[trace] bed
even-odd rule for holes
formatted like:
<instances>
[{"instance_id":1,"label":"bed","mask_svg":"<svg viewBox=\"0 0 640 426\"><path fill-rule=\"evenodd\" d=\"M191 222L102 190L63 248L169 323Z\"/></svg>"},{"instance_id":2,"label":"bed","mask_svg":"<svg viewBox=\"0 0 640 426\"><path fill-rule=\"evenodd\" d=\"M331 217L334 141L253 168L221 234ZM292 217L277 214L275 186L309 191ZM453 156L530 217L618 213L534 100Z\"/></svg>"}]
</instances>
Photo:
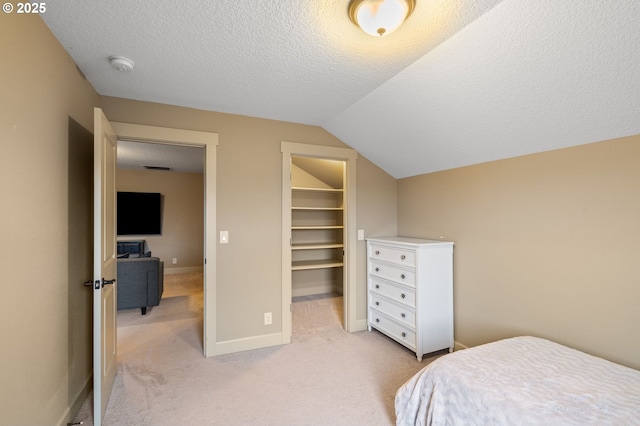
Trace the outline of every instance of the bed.
<instances>
[{"instance_id":1,"label":"bed","mask_svg":"<svg viewBox=\"0 0 640 426\"><path fill-rule=\"evenodd\" d=\"M544 339L528 336L523 336L498 341L445 355L432 362L407 381L395 394L396 425L626 425L640 425L640 372Z\"/></svg>"}]
</instances>

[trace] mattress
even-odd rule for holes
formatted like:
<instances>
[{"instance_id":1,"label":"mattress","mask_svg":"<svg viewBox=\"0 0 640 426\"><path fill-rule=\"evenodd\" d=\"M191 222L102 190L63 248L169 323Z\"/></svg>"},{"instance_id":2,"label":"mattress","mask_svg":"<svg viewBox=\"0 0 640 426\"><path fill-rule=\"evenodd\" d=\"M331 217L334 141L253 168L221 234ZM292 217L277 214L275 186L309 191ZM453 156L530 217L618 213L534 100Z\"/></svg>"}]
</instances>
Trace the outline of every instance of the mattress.
<instances>
[{"instance_id":1,"label":"mattress","mask_svg":"<svg viewBox=\"0 0 640 426\"><path fill-rule=\"evenodd\" d=\"M640 371L635 370L541 338L522 336L483 345L446 355L432 362L407 381L395 394L396 425L640 425Z\"/></svg>"}]
</instances>

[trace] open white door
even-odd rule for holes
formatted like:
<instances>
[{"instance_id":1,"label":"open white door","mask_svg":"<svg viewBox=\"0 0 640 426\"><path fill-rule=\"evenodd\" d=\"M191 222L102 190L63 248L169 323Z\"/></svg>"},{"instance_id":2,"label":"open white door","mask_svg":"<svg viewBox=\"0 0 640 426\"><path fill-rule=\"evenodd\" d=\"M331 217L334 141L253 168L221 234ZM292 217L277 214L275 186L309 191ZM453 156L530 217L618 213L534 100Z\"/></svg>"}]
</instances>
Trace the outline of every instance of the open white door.
<instances>
[{"instance_id":1,"label":"open white door","mask_svg":"<svg viewBox=\"0 0 640 426\"><path fill-rule=\"evenodd\" d=\"M94 426L100 426L107 406L117 369L116 332L116 264L116 202L115 179L117 144L116 135L101 109L95 107L94 114L94 234L93 303L94 307L93 326L94 336L93 340Z\"/></svg>"}]
</instances>

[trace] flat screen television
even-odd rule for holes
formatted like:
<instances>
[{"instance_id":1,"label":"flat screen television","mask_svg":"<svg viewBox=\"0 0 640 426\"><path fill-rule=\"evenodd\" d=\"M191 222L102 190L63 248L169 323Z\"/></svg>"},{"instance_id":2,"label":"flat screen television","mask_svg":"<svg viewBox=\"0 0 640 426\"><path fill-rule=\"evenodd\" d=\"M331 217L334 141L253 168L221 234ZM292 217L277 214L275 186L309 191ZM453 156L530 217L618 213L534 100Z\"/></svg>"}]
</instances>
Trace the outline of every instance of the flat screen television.
<instances>
[{"instance_id":1,"label":"flat screen television","mask_svg":"<svg viewBox=\"0 0 640 426\"><path fill-rule=\"evenodd\" d=\"M162 195L158 193L126 192L117 192L117 236L132 235L160 235L162 230Z\"/></svg>"}]
</instances>

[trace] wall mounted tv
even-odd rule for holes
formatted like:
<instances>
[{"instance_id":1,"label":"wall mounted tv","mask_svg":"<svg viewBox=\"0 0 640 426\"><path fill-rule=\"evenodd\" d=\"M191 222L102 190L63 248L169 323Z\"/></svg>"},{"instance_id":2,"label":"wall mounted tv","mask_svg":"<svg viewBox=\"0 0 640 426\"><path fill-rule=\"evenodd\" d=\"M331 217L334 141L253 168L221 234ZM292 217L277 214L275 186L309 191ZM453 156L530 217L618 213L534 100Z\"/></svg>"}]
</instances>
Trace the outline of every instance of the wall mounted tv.
<instances>
[{"instance_id":1,"label":"wall mounted tv","mask_svg":"<svg viewBox=\"0 0 640 426\"><path fill-rule=\"evenodd\" d=\"M126 192L117 192L117 236L132 235L160 235L162 230L162 195L158 193Z\"/></svg>"}]
</instances>

